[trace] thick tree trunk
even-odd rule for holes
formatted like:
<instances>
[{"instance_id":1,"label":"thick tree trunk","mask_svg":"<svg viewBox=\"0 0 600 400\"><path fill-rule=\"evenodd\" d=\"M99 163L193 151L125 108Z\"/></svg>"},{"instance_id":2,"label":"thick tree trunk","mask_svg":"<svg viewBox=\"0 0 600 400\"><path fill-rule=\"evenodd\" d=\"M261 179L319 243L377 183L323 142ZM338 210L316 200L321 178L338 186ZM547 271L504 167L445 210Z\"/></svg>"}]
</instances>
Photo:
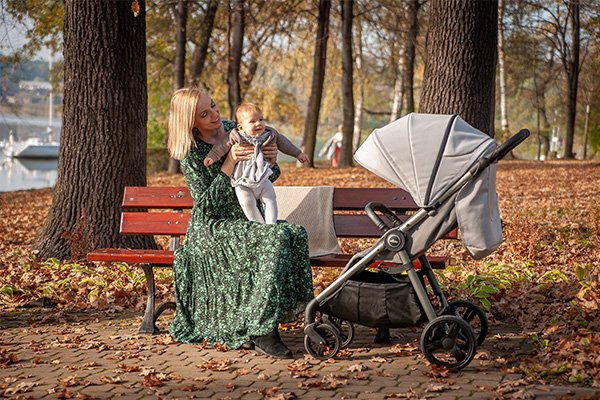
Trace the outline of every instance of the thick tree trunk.
<instances>
[{"instance_id":1,"label":"thick tree trunk","mask_svg":"<svg viewBox=\"0 0 600 400\"><path fill-rule=\"evenodd\" d=\"M47 221L33 245L41 257L54 257L63 259L83 257L87 251L96 247L150 247L155 244L147 237L119 235L120 211L124 186L130 185L146 185L146 153L147 93L146 80L145 3L139 0L141 9L137 18L133 15L130 2L99 0L66 0L64 19L64 122L62 130L58 174L53 201Z\"/></svg>"},{"instance_id":2,"label":"thick tree trunk","mask_svg":"<svg viewBox=\"0 0 600 400\"><path fill-rule=\"evenodd\" d=\"M497 52L497 29L498 5L496 1L433 0L430 3L430 16L423 90L420 103L420 111L425 113L458 114L475 127L492 136L494 135L495 71Z\"/></svg>"},{"instance_id":3,"label":"thick tree trunk","mask_svg":"<svg viewBox=\"0 0 600 400\"><path fill-rule=\"evenodd\" d=\"M199 36L199 40L194 50L190 64L188 82L189 85L198 85L206 60L208 52L208 49L214 26L215 17L218 9L219 0L210 0L207 5L207 7L201 27Z\"/></svg>"},{"instance_id":4,"label":"thick tree trunk","mask_svg":"<svg viewBox=\"0 0 600 400\"><path fill-rule=\"evenodd\" d=\"M188 7L187 0L178 0L176 13L177 17L176 44L174 87L175 90L182 88L185 83L185 69L186 47L187 35L187 21ZM172 158L169 158L168 172L174 174L179 172L179 161Z\"/></svg>"},{"instance_id":5,"label":"thick tree trunk","mask_svg":"<svg viewBox=\"0 0 600 400\"><path fill-rule=\"evenodd\" d=\"M243 49L244 32L245 24L245 0L234 0L232 14L232 28L231 49L230 49L227 78L228 88L228 101L230 109L230 118L234 120L236 107L242 103L242 97L240 79L241 62Z\"/></svg>"},{"instance_id":6,"label":"thick tree trunk","mask_svg":"<svg viewBox=\"0 0 600 400\"><path fill-rule=\"evenodd\" d=\"M341 4L342 8L342 91L343 116L343 138L338 167L348 167L352 166L352 143L354 120L353 78L352 34L353 12L353 0L342 0Z\"/></svg>"},{"instance_id":7,"label":"thick tree trunk","mask_svg":"<svg viewBox=\"0 0 600 400\"><path fill-rule=\"evenodd\" d=\"M414 98L414 75L417 37L419 32L418 15L420 4L418 0L409 0L407 4L407 20L408 24L406 50L405 55L406 59L405 64L406 69L404 76L405 81L404 86L406 109L406 113L411 113L415 111Z\"/></svg>"},{"instance_id":8,"label":"thick tree trunk","mask_svg":"<svg viewBox=\"0 0 600 400\"><path fill-rule=\"evenodd\" d=\"M570 57L566 57L565 64L567 74L568 84L567 122L564 146L564 158L569 159L574 158L573 146L575 129L577 100L579 69L580 33L580 6L579 1L571 0L568 5L571 28L571 52Z\"/></svg>"},{"instance_id":9,"label":"thick tree trunk","mask_svg":"<svg viewBox=\"0 0 600 400\"><path fill-rule=\"evenodd\" d=\"M311 88L311 92L307 108L307 113L305 121L302 143L302 149L308 156L310 160L308 166L313 167L316 141L316 137L319 120L326 66L327 52L327 44L329 36L329 21L331 5L331 0L319 0L318 24L315 41L314 62Z\"/></svg>"}]
</instances>

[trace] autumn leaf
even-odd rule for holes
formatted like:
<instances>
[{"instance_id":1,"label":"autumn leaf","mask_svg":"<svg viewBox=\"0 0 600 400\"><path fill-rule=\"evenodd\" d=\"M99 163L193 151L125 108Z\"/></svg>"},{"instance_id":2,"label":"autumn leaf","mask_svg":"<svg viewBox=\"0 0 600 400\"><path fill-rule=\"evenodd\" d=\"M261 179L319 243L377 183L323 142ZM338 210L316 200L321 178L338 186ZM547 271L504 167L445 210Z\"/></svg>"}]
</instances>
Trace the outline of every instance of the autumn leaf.
<instances>
[{"instance_id":1,"label":"autumn leaf","mask_svg":"<svg viewBox=\"0 0 600 400\"><path fill-rule=\"evenodd\" d=\"M152 373L145 375L142 384L147 387L158 387L163 386L163 382L156 374Z\"/></svg>"},{"instance_id":2,"label":"autumn leaf","mask_svg":"<svg viewBox=\"0 0 600 400\"><path fill-rule=\"evenodd\" d=\"M132 5L131 3L131 8L135 18L136 17L139 15L140 10L140 6L138 2L138 0L133 0Z\"/></svg>"},{"instance_id":3,"label":"autumn leaf","mask_svg":"<svg viewBox=\"0 0 600 400\"><path fill-rule=\"evenodd\" d=\"M228 359L223 359L221 360L211 360L205 361L202 363L195 366L199 368L205 370L222 371L228 371L231 367L232 361Z\"/></svg>"}]
</instances>

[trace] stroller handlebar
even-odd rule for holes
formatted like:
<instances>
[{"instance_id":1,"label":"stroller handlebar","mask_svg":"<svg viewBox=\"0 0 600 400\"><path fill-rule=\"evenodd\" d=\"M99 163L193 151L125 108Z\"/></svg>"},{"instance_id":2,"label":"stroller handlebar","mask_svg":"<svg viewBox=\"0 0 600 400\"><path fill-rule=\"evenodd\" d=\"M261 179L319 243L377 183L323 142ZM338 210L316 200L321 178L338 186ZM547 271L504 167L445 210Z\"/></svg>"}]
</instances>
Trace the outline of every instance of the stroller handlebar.
<instances>
[{"instance_id":1,"label":"stroller handlebar","mask_svg":"<svg viewBox=\"0 0 600 400\"><path fill-rule=\"evenodd\" d=\"M488 158L491 164L492 163L499 160L503 158L511 151L515 148L526 139L529 137L530 133L529 129L522 129L495 149Z\"/></svg>"},{"instance_id":2,"label":"stroller handlebar","mask_svg":"<svg viewBox=\"0 0 600 400\"><path fill-rule=\"evenodd\" d=\"M503 158L511 151L515 148L526 139L530 136L530 131L526 129L522 129L506 141L500 145L488 156L482 158L476 163L471 167L470 171L471 175L475 176L481 171L488 167L490 164L495 162Z\"/></svg>"}]
</instances>

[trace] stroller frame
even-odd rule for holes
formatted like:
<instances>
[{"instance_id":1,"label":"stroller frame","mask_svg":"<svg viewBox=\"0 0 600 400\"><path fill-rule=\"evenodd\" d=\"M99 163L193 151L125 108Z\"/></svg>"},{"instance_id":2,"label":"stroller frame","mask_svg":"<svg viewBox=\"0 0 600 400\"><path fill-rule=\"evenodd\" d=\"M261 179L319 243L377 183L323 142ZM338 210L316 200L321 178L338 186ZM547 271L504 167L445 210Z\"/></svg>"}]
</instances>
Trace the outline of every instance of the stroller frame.
<instances>
[{"instance_id":1,"label":"stroller frame","mask_svg":"<svg viewBox=\"0 0 600 400\"><path fill-rule=\"evenodd\" d=\"M430 286L439 303L439 311L435 309L410 256L404 248L406 234L416 225L433 215L450 198L491 164L501 159L529 136L529 130L523 129L494 150L489 156L480 159L456 182L432 202L433 206L422 208L402 224L391 210L379 203L369 203L365 208L370 218L385 234L371 247L353 256L339 276L307 305L305 313L305 347L310 354L320 359L327 359L335 356L341 347L342 341L347 346L351 339L345 341L341 323L346 322L351 328L352 321L341 321L337 324L325 317L319 324L316 317L320 307L331 299L341 290L351 278L367 268L374 260L391 260L400 265L389 268L388 273L406 273L420 305L428 320L421 337L421 347L427 359L434 364L442 365L452 370L458 370L467 366L475 355L477 345L481 344L487 332L487 320L484 312L474 304L458 300L463 304L468 303L467 308L479 318L482 325L478 338L469 322L464 320L447 300L431 267L424 253L415 258L421 263L421 274L426 276ZM449 354L450 362L447 356L441 358L436 354L439 350ZM388 224L375 211L381 212L393 225Z\"/></svg>"}]
</instances>

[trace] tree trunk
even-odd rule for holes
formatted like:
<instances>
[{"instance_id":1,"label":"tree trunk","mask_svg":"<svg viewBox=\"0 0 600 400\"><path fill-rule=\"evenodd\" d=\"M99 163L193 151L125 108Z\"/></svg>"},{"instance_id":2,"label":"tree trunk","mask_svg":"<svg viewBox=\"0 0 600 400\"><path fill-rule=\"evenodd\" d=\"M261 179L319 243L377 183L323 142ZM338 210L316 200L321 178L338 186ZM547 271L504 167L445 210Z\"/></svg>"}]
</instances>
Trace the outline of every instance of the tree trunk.
<instances>
[{"instance_id":1,"label":"tree trunk","mask_svg":"<svg viewBox=\"0 0 600 400\"><path fill-rule=\"evenodd\" d=\"M589 100L586 105L585 119L584 128L583 149L582 154L582 158L583 160L587 160L587 153L588 135L589 121L590 111L590 107Z\"/></svg>"},{"instance_id":2,"label":"tree trunk","mask_svg":"<svg viewBox=\"0 0 600 400\"><path fill-rule=\"evenodd\" d=\"M496 1L431 0L430 5L430 16L423 90L420 103L420 111L426 113L449 114L458 114L473 126L492 136L494 135L495 71L497 52L497 29L498 5Z\"/></svg>"},{"instance_id":3,"label":"tree trunk","mask_svg":"<svg viewBox=\"0 0 600 400\"><path fill-rule=\"evenodd\" d=\"M405 86L406 60L405 54L406 50L406 41L399 37L398 49L399 47L397 69L394 87L394 94L391 112L390 115L390 122L393 122L401 116L402 107L404 99Z\"/></svg>"},{"instance_id":4,"label":"tree trunk","mask_svg":"<svg viewBox=\"0 0 600 400\"><path fill-rule=\"evenodd\" d=\"M234 120L236 107L241 104L242 98L240 80L240 73L243 48L245 17L245 0L233 0L232 23L232 31L231 48L230 50L227 77L228 89L228 100L230 111L230 118Z\"/></svg>"},{"instance_id":5,"label":"tree trunk","mask_svg":"<svg viewBox=\"0 0 600 400\"><path fill-rule=\"evenodd\" d=\"M360 20L357 21L358 28L356 34L356 41L355 45L356 49L355 61L357 74L358 86L358 91L355 109L352 147L352 153L356 152L360 144L361 138L362 122L364 95L364 79L363 62L362 39L362 25Z\"/></svg>"},{"instance_id":6,"label":"tree trunk","mask_svg":"<svg viewBox=\"0 0 600 400\"><path fill-rule=\"evenodd\" d=\"M343 138L338 167L348 167L352 166L352 143L354 120L353 78L352 34L353 10L353 0L342 0L341 4L342 12L342 93L343 115Z\"/></svg>"},{"instance_id":7,"label":"tree trunk","mask_svg":"<svg viewBox=\"0 0 600 400\"><path fill-rule=\"evenodd\" d=\"M215 17L218 9L219 1L217 0L209 0L200 31L199 40L194 50L190 64L188 81L189 85L198 85L206 60L208 52L208 49L214 26Z\"/></svg>"},{"instance_id":8,"label":"tree trunk","mask_svg":"<svg viewBox=\"0 0 600 400\"><path fill-rule=\"evenodd\" d=\"M307 108L307 113L305 121L302 143L302 149L308 156L310 160L308 167L314 167L314 159L317 129L318 127L326 67L327 51L327 43L329 36L329 21L331 5L331 0L319 0L318 25L315 40L314 61L311 91Z\"/></svg>"},{"instance_id":9,"label":"tree trunk","mask_svg":"<svg viewBox=\"0 0 600 400\"><path fill-rule=\"evenodd\" d=\"M187 30L187 21L188 7L187 0L178 0L177 7L177 22L175 60L175 66L174 89L176 90L182 88L185 83L185 64L186 52ZM179 161L172 158L169 158L168 172L174 174L179 173Z\"/></svg>"},{"instance_id":10,"label":"tree trunk","mask_svg":"<svg viewBox=\"0 0 600 400\"><path fill-rule=\"evenodd\" d=\"M152 238L136 236L121 236L119 232L121 204L124 186L142 186L146 185L146 151L147 95L146 78L145 5L143 0L139 0L141 9L137 18L133 15L130 2L101 0L66 0L64 14L64 122L62 130L58 174L53 201L48 218L33 246L42 258L51 257L63 259L84 257L87 251L97 247L155 247Z\"/></svg>"},{"instance_id":11,"label":"tree trunk","mask_svg":"<svg viewBox=\"0 0 600 400\"><path fill-rule=\"evenodd\" d=\"M404 76L405 81L404 85L404 89L406 108L406 113L411 113L415 111L414 98L414 75L417 37L419 32L418 15L420 4L418 0L409 0L407 4L407 20L408 24L406 50L405 55L406 59L405 64L406 68Z\"/></svg>"},{"instance_id":12,"label":"tree trunk","mask_svg":"<svg viewBox=\"0 0 600 400\"><path fill-rule=\"evenodd\" d=\"M571 21L571 53L570 57L566 57L565 64L567 74L568 84L567 124L564 146L564 159L570 159L574 158L573 145L575 128L578 84L579 68L580 34L580 6L579 1L572 0L568 4L570 23Z\"/></svg>"},{"instance_id":13,"label":"tree trunk","mask_svg":"<svg viewBox=\"0 0 600 400\"><path fill-rule=\"evenodd\" d=\"M504 37L504 25L503 21L505 6L504 0L499 0L498 33L498 56L499 78L500 100L501 126L503 138L507 138L509 134L506 100L506 81L505 60Z\"/></svg>"}]
</instances>

